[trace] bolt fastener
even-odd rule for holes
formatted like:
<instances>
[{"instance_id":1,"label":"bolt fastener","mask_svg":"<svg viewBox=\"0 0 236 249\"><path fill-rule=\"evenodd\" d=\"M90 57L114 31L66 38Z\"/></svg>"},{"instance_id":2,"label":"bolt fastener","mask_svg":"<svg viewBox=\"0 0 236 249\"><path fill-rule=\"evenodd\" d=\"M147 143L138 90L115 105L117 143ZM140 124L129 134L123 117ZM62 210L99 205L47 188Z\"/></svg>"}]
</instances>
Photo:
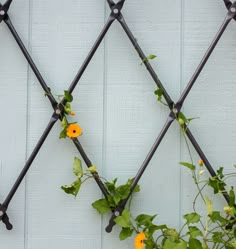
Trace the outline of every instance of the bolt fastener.
<instances>
[{"instance_id":1,"label":"bolt fastener","mask_svg":"<svg viewBox=\"0 0 236 249\"><path fill-rule=\"evenodd\" d=\"M229 10L234 13L236 12L236 8L234 7L233 7Z\"/></svg>"},{"instance_id":2,"label":"bolt fastener","mask_svg":"<svg viewBox=\"0 0 236 249\"><path fill-rule=\"evenodd\" d=\"M0 14L1 16L5 15L5 11L4 10L0 10Z\"/></svg>"},{"instance_id":3,"label":"bolt fastener","mask_svg":"<svg viewBox=\"0 0 236 249\"><path fill-rule=\"evenodd\" d=\"M4 214L4 212L2 211L0 211L0 216L1 218Z\"/></svg>"},{"instance_id":4,"label":"bolt fastener","mask_svg":"<svg viewBox=\"0 0 236 249\"><path fill-rule=\"evenodd\" d=\"M177 108L173 108L173 113L176 114L178 113L178 109Z\"/></svg>"},{"instance_id":5,"label":"bolt fastener","mask_svg":"<svg viewBox=\"0 0 236 249\"><path fill-rule=\"evenodd\" d=\"M115 217L116 215L117 217L121 214L120 213L119 211L115 211L114 215L115 213Z\"/></svg>"},{"instance_id":6,"label":"bolt fastener","mask_svg":"<svg viewBox=\"0 0 236 249\"><path fill-rule=\"evenodd\" d=\"M113 12L114 14L118 14L119 12L119 10L118 9L114 9Z\"/></svg>"},{"instance_id":7,"label":"bolt fastener","mask_svg":"<svg viewBox=\"0 0 236 249\"><path fill-rule=\"evenodd\" d=\"M55 113L56 111L56 114L59 114L57 115L61 114L61 110L60 109L56 109Z\"/></svg>"}]
</instances>

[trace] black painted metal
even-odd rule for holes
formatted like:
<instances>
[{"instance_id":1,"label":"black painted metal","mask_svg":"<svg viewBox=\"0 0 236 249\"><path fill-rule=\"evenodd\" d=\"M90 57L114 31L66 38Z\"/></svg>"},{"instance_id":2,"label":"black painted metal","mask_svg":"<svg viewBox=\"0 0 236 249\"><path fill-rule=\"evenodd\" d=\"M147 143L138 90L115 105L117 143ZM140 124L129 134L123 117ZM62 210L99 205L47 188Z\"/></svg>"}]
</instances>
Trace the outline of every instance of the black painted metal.
<instances>
[{"instance_id":1,"label":"black painted metal","mask_svg":"<svg viewBox=\"0 0 236 249\"><path fill-rule=\"evenodd\" d=\"M217 34L196 70L189 82L183 93L177 103L171 111L163 128L154 144L146 158L140 168L132 183L130 193L128 197L120 203L116 209L114 210L109 222L108 226L106 228L106 232L111 232L112 228L115 224L114 219L120 215L138 183L139 180L143 174L147 166L159 145L162 139L173 121L177 116L181 109L184 101L197 79L215 47L225 30L230 21L234 18L236 14L234 10L235 6L236 6L236 2L234 2L228 12L224 21ZM187 135L196 150L206 164L207 168L209 172L212 176L216 176L215 172L206 158L196 141L188 129ZM167 101L169 108L173 102L171 101L170 97L167 97L163 94ZM227 193L228 192L224 192L224 196L227 202L229 202L229 197ZM125 29L126 33L131 33L123 23L122 27ZM134 41L131 34L128 34L129 38L131 39L132 43L134 43ZM164 92L164 88L162 84L160 86L158 85ZM139 50L137 44L135 47L137 51ZM141 55L141 51L138 51L139 55Z\"/></svg>"},{"instance_id":2,"label":"black painted metal","mask_svg":"<svg viewBox=\"0 0 236 249\"><path fill-rule=\"evenodd\" d=\"M114 224L114 218L121 214L126 204L132 193L146 169L155 152L169 128L178 115L185 100L190 91L218 42L230 21L236 18L236 2L232 3L228 0L223 0L226 6L229 11L219 31L202 60L176 104L172 100L149 62L134 36L126 23L121 11L124 4L125 0L121 0L116 3L112 0L107 0L111 10L111 12L105 25L85 60L68 89L69 92L72 93L101 43L104 37L115 20L117 20L121 25L145 66L158 87L162 89L164 97L170 109L170 113L164 126L147 156L136 175L132 184L130 193L127 199L123 200L113 212L112 216L106 229L107 233L111 231ZM62 100L59 104L55 99L52 94L50 89L43 78L35 64L29 53L15 29L7 13L7 12L13 0L7 0L5 4L0 6L0 24L3 20L6 24L17 43L44 91L45 91L54 111L48 125L26 163L17 179L3 203L4 204L0 204L0 218L8 230L12 229L7 213L6 213L8 206L22 181L27 173L31 165L55 123L60 119L61 121L64 116L62 105L66 101ZM211 176L216 176L215 172L196 140L190 131L188 127L186 127L186 134L195 149L204 162ZM89 168L93 165L77 138L71 139ZM105 197L107 198L109 194L101 179L97 173L93 173L94 178ZM229 202L229 197L226 191L223 194L227 202Z\"/></svg>"}]
</instances>

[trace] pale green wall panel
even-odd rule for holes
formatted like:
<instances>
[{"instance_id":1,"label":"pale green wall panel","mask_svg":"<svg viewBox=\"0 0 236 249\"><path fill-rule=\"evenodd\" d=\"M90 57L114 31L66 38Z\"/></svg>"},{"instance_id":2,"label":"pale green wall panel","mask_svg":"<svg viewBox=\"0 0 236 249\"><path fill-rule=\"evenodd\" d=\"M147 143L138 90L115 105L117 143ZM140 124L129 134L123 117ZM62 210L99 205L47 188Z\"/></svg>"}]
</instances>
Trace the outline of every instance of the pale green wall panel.
<instances>
[{"instance_id":1,"label":"pale green wall panel","mask_svg":"<svg viewBox=\"0 0 236 249\"><path fill-rule=\"evenodd\" d=\"M114 22L74 92L73 108L76 113L75 118L83 128L84 133L80 140L89 156L103 176L109 179L119 177L119 183L135 175L165 122L169 112L168 108L158 103L154 94L155 84L143 65L119 23ZM64 194L60 187L73 181L72 165L74 156L80 157L69 139L59 141L58 136L61 128L59 121L54 127L28 173L26 179L14 198L8 212L14 225L14 230L6 231L4 225L0 225L0 249L124 249L133 248L133 239L120 243L118 236L119 229L115 228L111 234L107 234L104 229L108 223L109 215L101 218L91 206L92 202L102 196L95 183L91 181L83 186L77 200ZM122 12L137 41L147 55L156 54L157 58L151 62L163 84L175 102L180 95L218 29L226 13L226 9L221 1L211 0L145 0L126 0ZM13 4L9 13L20 35L27 46L40 71L54 94L61 94L70 84L101 30L110 12L109 8L105 1L95 0L39 1L17 0ZM0 127L2 131L0 149L0 200L4 198L26 160L29 156L51 117L52 109L39 84L16 45L5 25L1 23L0 70L2 82L0 103L4 106L9 102L8 109L3 113ZM184 111L188 117L201 117L192 122L191 129L215 169L225 163L229 171L235 160L234 149L236 145L234 109L236 86L235 62L236 54L235 46L236 26L232 22L192 90L184 105ZM188 171L177 164L181 161L189 160L184 142L180 135L178 126L173 124L157 151L141 180L141 191L133 200L134 213L158 213L157 223L166 223L177 228L182 224L181 215L192 210L191 202L195 189ZM195 161L200 158L193 152Z\"/></svg>"}]
</instances>

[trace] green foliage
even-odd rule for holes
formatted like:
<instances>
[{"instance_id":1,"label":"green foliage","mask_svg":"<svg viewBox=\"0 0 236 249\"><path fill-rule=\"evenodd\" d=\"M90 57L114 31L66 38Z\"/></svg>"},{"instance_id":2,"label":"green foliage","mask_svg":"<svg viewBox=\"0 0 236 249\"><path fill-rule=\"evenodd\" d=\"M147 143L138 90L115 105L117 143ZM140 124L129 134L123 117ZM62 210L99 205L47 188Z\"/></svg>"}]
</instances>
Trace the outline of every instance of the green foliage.
<instances>
[{"instance_id":1,"label":"green foliage","mask_svg":"<svg viewBox=\"0 0 236 249\"><path fill-rule=\"evenodd\" d=\"M236 200L234 187L226 188L226 180L231 177L235 177L236 173L228 174L224 173L224 168L220 167L217 171L217 175L206 180L201 179L204 164L194 163L190 148L186 139L185 140L191 160L191 162L180 162L180 165L190 170L192 174L193 181L197 188L197 194L193 198L193 209L188 213L183 215L184 223L181 229L177 230L165 224L158 224L157 219L157 215L141 214L134 217L130 209L131 201L124 209L120 216L116 217L114 220L117 226L121 229L119 236L120 240L124 240L130 237L134 234L142 235L142 239L140 242L140 248L144 245L146 249L236 249L236 213L235 202ZM99 214L103 215L110 211L114 212L119 205L124 203L123 201L129 198L132 200L132 194L136 193L140 191L140 186L133 187L133 179L128 179L125 184L118 185L118 181L116 177L114 180L103 182L109 195L105 198L99 199L92 203L92 207L97 210ZM82 185L86 180L97 176L97 170L96 166L91 166L84 172L81 160L75 156L73 166L73 172L76 178L70 185L65 185L61 187L65 193L77 196ZM214 210L214 200L204 196L203 190L209 186L213 190L215 195L223 194L228 196L228 204L219 210ZM187 126L194 118L187 118L181 111L175 116L182 130L185 131ZM63 97L65 101L64 110L65 114L71 114L71 102L73 99L69 92L65 91ZM66 138L66 130L69 124L65 115L60 123L63 129L60 134L60 138ZM163 91L158 89L154 92L157 96L158 101L162 102ZM197 210L196 204L201 197L205 210ZM150 55L146 60L154 59L155 55Z\"/></svg>"},{"instance_id":2,"label":"green foliage","mask_svg":"<svg viewBox=\"0 0 236 249\"><path fill-rule=\"evenodd\" d=\"M67 137L67 133L66 129L64 129L60 132L59 137L60 139L65 138Z\"/></svg>"},{"instance_id":3,"label":"green foliage","mask_svg":"<svg viewBox=\"0 0 236 249\"><path fill-rule=\"evenodd\" d=\"M217 177L213 177L209 178L209 180L208 185L213 188L214 192L214 194L216 194L222 191L224 191L225 186L226 186L225 182L220 179Z\"/></svg>"},{"instance_id":4,"label":"green foliage","mask_svg":"<svg viewBox=\"0 0 236 249\"><path fill-rule=\"evenodd\" d=\"M145 62L147 62L156 58L157 58L157 56L153 54L148 55L144 60L143 58L143 60L141 64L141 65Z\"/></svg>"},{"instance_id":5,"label":"green foliage","mask_svg":"<svg viewBox=\"0 0 236 249\"><path fill-rule=\"evenodd\" d=\"M76 157L74 157L73 169L73 173L79 178L82 178L83 176L83 174L82 163L80 159Z\"/></svg>"},{"instance_id":6,"label":"green foliage","mask_svg":"<svg viewBox=\"0 0 236 249\"><path fill-rule=\"evenodd\" d=\"M67 136L67 129L70 124L73 124L77 122L71 122L69 123L67 119L66 115L72 115L72 108L71 103L73 101L73 97L66 89L64 92L64 95L57 95L59 99L60 105L60 109L64 108L63 109L63 111L61 115L61 125L62 129L59 135L59 137L60 139L68 137ZM74 116L75 114L75 113L73 114Z\"/></svg>"},{"instance_id":7,"label":"green foliage","mask_svg":"<svg viewBox=\"0 0 236 249\"><path fill-rule=\"evenodd\" d=\"M187 118L184 114L183 112L180 112L178 113L176 118L180 126L183 130L184 132L186 128L188 125L189 125L192 120L197 119L196 117L194 118Z\"/></svg>"},{"instance_id":8,"label":"green foliage","mask_svg":"<svg viewBox=\"0 0 236 249\"><path fill-rule=\"evenodd\" d=\"M72 183L73 184L61 186L61 189L65 191L65 193L74 195L76 197L80 189L81 185L81 180L79 177L77 180Z\"/></svg>"},{"instance_id":9,"label":"green foliage","mask_svg":"<svg viewBox=\"0 0 236 249\"><path fill-rule=\"evenodd\" d=\"M135 219L136 222L139 227L143 226L148 227L149 227L153 224L152 222L155 218L158 215L154 215L152 216L144 214L139 214L141 215L138 215Z\"/></svg>"},{"instance_id":10,"label":"green foliage","mask_svg":"<svg viewBox=\"0 0 236 249\"><path fill-rule=\"evenodd\" d=\"M64 98L66 101L67 102L72 102L73 101L73 97L70 92L69 94L69 91L65 90L64 93Z\"/></svg>"},{"instance_id":11,"label":"green foliage","mask_svg":"<svg viewBox=\"0 0 236 249\"><path fill-rule=\"evenodd\" d=\"M154 91L154 93L157 97L157 99L160 103L161 102L163 94L163 90L160 88L158 88L158 89Z\"/></svg>"},{"instance_id":12,"label":"green foliage","mask_svg":"<svg viewBox=\"0 0 236 249\"><path fill-rule=\"evenodd\" d=\"M190 230L186 233L190 236L189 237L194 239L198 237L203 237L203 233L202 232L198 227L194 226L188 226L188 230Z\"/></svg>"},{"instance_id":13,"label":"green foliage","mask_svg":"<svg viewBox=\"0 0 236 249\"><path fill-rule=\"evenodd\" d=\"M92 177L90 176L92 175L84 174L82 166L82 163L80 159L76 157L74 157L73 168L73 172L76 177L76 180L71 183L72 184L66 185L61 186L61 188L65 193L73 195L76 197L78 194L80 189L83 182ZM86 177L84 181L83 179L84 175Z\"/></svg>"},{"instance_id":14,"label":"green foliage","mask_svg":"<svg viewBox=\"0 0 236 249\"><path fill-rule=\"evenodd\" d=\"M205 201L207 209L207 215L212 215L213 211L213 202L207 197L206 196Z\"/></svg>"},{"instance_id":15,"label":"green foliage","mask_svg":"<svg viewBox=\"0 0 236 249\"><path fill-rule=\"evenodd\" d=\"M93 208L95 208L100 214L104 214L108 212L109 210L110 212L110 207L108 201L105 199L100 199L98 200L93 203L92 204Z\"/></svg>"},{"instance_id":16,"label":"green foliage","mask_svg":"<svg viewBox=\"0 0 236 249\"><path fill-rule=\"evenodd\" d=\"M111 209L115 209L122 200L126 199L129 195L130 193L133 180L134 179L128 179L128 181L124 184L118 186L117 183L117 178L109 182L110 181L106 181L105 184L105 185L109 193L109 195L107 199L104 198L103 200L106 201L110 209L107 209L106 212L110 211ZM136 193L140 191L140 189L138 185L137 185L134 190L133 192ZM92 205L99 213L98 208L100 207L94 207L93 203Z\"/></svg>"},{"instance_id":17,"label":"green foliage","mask_svg":"<svg viewBox=\"0 0 236 249\"><path fill-rule=\"evenodd\" d=\"M199 214L195 213L189 213L191 214L186 214L182 217L185 219L188 225L189 224L198 223L200 220L201 216Z\"/></svg>"},{"instance_id":18,"label":"green foliage","mask_svg":"<svg viewBox=\"0 0 236 249\"><path fill-rule=\"evenodd\" d=\"M187 249L187 243L183 240L173 241L169 239L168 239L166 240L165 240L164 244L163 249Z\"/></svg>"},{"instance_id":19,"label":"green foliage","mask_svg":"<svg viewBox=\"0 0 236 249\"><path fill-rule=\"evenodd\" d=\"M195 170L196 168L196 166L192 164L185 162L180 162L179 164L188 168L192 170Z\"/></svg>"},{"instance_id":20,"label":"green foliage","mask_svg":"<svg viewBox=\"0 0 236 249\"><path fill-rule=\"evenodd\" d=\"M122 229L119 235L120 240L124 240L128 238L129 237L131 237L134 231L135 230L129 227L125 227L127 228L122 228Z\"/></svg>"},{"instance_id":21,"label":"green foliage","mask_svg":"<svg viewBox=\"0 0 236 249\"><path fill-rule=\"evenodd\" d=\"M128 209L124 209L124 210L121 215L122 216L119 216L113 220L116 222L117 226L118 225L123 228L131 228L131 224L130 220L131 216L130 211Z\"/></svg>"},{"instance_id":22,"label":"green foliage","mask_svg":"<svg viewBox=\"0 0 236 249\"><path fill-rule=\"evenodd\" d=\"M97 167L93 165L94 166L90 166L87 170L88 171L91 173L96 173L97 171Z\"/></svg>"}]
</instances>

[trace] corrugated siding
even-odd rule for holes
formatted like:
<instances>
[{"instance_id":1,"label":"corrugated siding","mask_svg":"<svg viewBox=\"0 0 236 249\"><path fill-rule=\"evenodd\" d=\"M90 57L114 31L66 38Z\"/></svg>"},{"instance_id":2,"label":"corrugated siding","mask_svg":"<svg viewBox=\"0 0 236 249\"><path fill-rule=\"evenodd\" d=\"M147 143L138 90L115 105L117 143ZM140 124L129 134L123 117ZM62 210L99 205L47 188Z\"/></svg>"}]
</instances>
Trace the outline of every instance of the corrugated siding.
<instances>
[{"instance_id":1,"label":"corrugated siding","mask_svg":"<svg viewBox=\"0 0 236 249\"><path fill-rule=\"evenodd\" d=\"M91 159L105 178L110 179L118 176L121 182L135 175L165 122L169 110L157 103L154 95L155 85L119 24L115 21L75 90L73 105L77 119L83 128L84 133L80 140ZM105 249L132 248L133 241L120 242L117 235L119 229L114 229L112 234L105 233L104 228L109 220L107 216L101 219L91 207L90 203L102 195L94 182L86 183L77 199L65 195L59 187L74 180L71 168L74 156L78 156L73 144L68 140L57 140L61 125L57 122L33 164L24 182L14 197L8 211L15 230L7 231L1 223L0 230L0 249ZM214 36L226 13L226 9L221 1L211 0L145 0L127 0L122 11L127 23L146 54L156 54L158 58L151 62L171 97L177 100ZM48 1L30 0L17 0L12 4L9 14L21 37L28 48L40 71L54 94L60 94L68 87L101 30L110 11L105 1L91 0L52 0ZM3 200L48 123L52 113L51 107L35 77L26 62L6 26L2 23L0 27L1 40L0 53L1 96L0 103L2 107L0 155L0 200ZM235 161L235 153L236 140L234 111L236 87L235 61L236 55L235 42L236 30L235 23L232 22L183 106L187 117L200 117L191 124L191 129L213 166L225 165L229 169ZM191 209L191 199L194 189L190 175L178 165L179 161L189 160L184 142L180 135L178 126L173 124L146 171L140 182L142 191L134 200L133 206L136 213L158 213L158 221L178 228L181 224L181 214Z\"/></svg>"}]
</instances>

